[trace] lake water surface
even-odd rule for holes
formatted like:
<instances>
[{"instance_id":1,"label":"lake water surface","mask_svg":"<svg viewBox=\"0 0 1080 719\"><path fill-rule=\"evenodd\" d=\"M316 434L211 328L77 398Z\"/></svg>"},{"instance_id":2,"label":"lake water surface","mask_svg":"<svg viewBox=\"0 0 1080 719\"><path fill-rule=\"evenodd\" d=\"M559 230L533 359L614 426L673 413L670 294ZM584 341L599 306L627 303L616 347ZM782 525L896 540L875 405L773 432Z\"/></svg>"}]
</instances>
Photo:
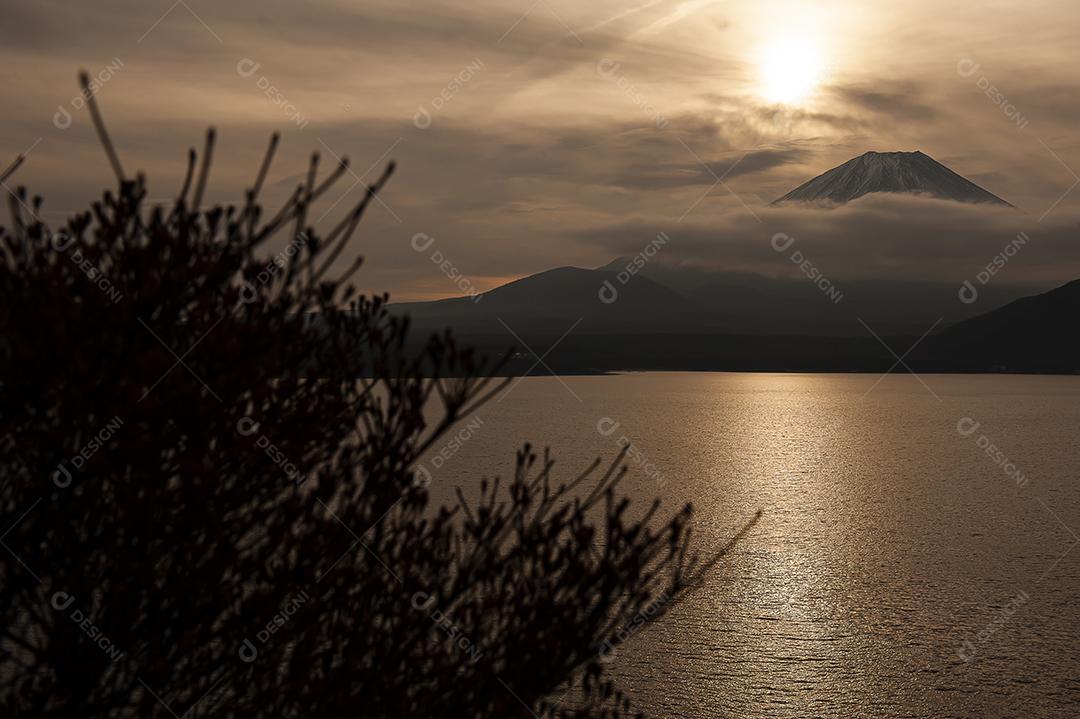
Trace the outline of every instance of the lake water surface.
<instances>
[{"instance_id":1,"label":"lake water surface","mask_svg":"<svg viewBox=\"0 0 1080 719\"><path fill-rule=\"evenodd\" d=\"M762 519L698 590L618 648L610 667L618 684L651 717L1080 717L1080 551L1072 551L1080 541L1080 448L1080 378L1035 376L843 375L667 373L524 379L479 411L459 448L444 451L432 488L475 483L480 473L511 475L514 449L523 441L550 447L567 479L597 457L613 458L624 436L637 450L622 488L643 505L658 496L672 509L692 501L699 549L718 548L761 508Z\"/></svg>"}]
</instances>

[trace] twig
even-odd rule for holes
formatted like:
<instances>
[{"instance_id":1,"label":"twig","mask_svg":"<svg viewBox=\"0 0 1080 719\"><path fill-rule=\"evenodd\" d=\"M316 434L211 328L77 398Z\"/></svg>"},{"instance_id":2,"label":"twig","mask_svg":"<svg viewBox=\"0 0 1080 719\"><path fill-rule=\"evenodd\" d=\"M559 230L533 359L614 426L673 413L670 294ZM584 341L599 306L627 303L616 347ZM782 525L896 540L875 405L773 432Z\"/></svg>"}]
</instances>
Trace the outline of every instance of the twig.
<instances>
[{"instance_id":1,"label":"twig","mask_svg":"<svg viewBox=\"0 0 1080 719\"><path fill-rule=\"evenodd\" d=\"M98 108L94 94L90 89L90 78L88 73L84 70L79 72L79 79L94 126L114 172L121 185L126 179L115 147L109 137Z\"/></svg>"}]
</instances>

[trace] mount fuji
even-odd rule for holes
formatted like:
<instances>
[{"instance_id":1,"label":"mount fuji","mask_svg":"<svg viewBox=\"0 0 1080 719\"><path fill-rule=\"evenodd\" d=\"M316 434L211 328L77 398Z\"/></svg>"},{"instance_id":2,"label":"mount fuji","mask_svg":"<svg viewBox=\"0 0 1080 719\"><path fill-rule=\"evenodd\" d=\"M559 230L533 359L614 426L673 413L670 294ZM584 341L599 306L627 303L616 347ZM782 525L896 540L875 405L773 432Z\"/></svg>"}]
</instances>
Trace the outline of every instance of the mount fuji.
<instances>
[{"instance_id":1,"label":"mount fuji","mask_svg":"<svg viewBox=\"0 0 1080 719\"><path fill-rule=\"evenodd\" d=\"M772 203L774 205L797 202L842 204L872 193L897 193L920 194L965 203L982 203L1008 207L1012 205L960 175L920 151L910 152L869 152L848 161L810 180Z\"/></svg>"}]
</instances>

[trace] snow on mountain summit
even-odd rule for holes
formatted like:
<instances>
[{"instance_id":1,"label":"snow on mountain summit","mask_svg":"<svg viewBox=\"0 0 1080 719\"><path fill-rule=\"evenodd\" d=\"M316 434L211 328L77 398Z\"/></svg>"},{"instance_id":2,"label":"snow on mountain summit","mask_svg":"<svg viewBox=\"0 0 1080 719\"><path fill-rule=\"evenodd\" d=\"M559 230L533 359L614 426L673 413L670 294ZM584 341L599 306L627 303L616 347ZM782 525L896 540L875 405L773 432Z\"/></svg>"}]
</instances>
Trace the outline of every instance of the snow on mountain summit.
<instances>
[{"instance_id":1,"label":"snow on mountain summit","mask_svg":"<svg viewBox=\"0 0 1080 719\"><path fill-rule=\"evenodd\" d=\"M969 203L985 203L1011 207L1009 203L994 195L920 151L910 152L869 152L848 161L810 180L772 203L776 205L792 202L825 203L842 204L871 193L901 193L926 194L937 198Z\"/></svg>"}]
</instances>

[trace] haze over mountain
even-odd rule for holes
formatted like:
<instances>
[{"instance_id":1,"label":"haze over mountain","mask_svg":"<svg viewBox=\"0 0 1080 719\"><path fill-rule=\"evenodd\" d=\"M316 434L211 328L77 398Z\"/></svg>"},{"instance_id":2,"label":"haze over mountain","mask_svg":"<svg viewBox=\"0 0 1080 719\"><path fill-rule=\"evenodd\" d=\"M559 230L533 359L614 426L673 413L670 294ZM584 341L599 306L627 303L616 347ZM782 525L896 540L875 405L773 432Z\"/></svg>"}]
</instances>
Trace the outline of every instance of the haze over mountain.
<instances>
[{"instance_id":1,"label":"haze over mountain","mask_svg":"<svg viewBox=\"0 0 1080 719\"><path fill-rule=\"evenodd\" d=\"M391 304L393 311L409 315L416 326L427 329L451 327L463 335L493 334L505 335L504 323L517 331L561 334L579 320L583 331L600 332L644 333L675 329L686 330L700 328L701 319L694 304L675 291L646 277L620 278L617 272L570 267L559 267L522 278L473 297L462 297L426 302Z\"/></svg>"},{"instance_id":2,"label":"haze over mountain","mask_svg":"<svg viewBox=\"0 0 1080 719\"><path fill-rule=\"evenodd\" d=\"M930 345L940 358L963 359L970 366L988 370L1046 372L1080 372L1080 338L1071 328L1080 312L1080 280L1075 280L1048 292L1019 299L997 309L964 321L946 329Z\"/></svg>"},{"instance_id":3,"label":"haze over mountain","mask_svg":"<svg viewBox=\"0 0 1080 719\"><path fill-rule=\"evenodd\" d=\"M583 320L576 332L634 334L642 337L651 332L687 331L747 335L807 335L821 337L860 337L866 334L859 317L883 334L918 335L941 317L944 325L967 319L1041 289L995 284L982 288L978 304L965 304L957 300L957 284L914 279L843 281L843 301L837 304L805 277L770 277L749 272L715 271L650 262L630 275L631 258L620 257L599 268L560 267L530 275L479 295L422 302L394 303L393 311L410 315L418 329L452 328L467 335L505 335L500 319L518 331L559 335L579 319ZM601 300L601 291L611 300L611 286L618 294L613 303Z\"/></svg>"},{"instance_id":4,"label":"haze over mountain","mask_svg":"<svg viewBox=\"0 0 1080 719\"><path fill-rule=\"evenodd\" d=\"M108 0L87 4L14 1L0 32L5 50L35 77L23 76L0 122L0 163L34 148L17 181L48 200L44 211L58 213L100 198L104 157L92 136L88 113L73 108L74 68L85 66L96 79L117 54L124 65L106 85L108 121L131 162L166 188L183 185L186 150L212 122L240 162L215 166L208 198L228 202L249 186L271 131L287 130L263 190L268 205L286 201L300 182L314 143L327 161L331 152L368 168L387 151L401 170L364 220L373 237L438 230L438 244L481 291L541 269L565 265L590 267L639 250L623 231L626 224L679 233L670 257L689 245L688 235L755 222L742 202L765 220L767 204L818 174L865 152L920 149L989 191L1038 217L1054 204L1039 233L1061 235L1080 218L1080 190L1065 194L1080 170L1076 43L1066 37L1075 23L1076 2L1044 0L1035 12L1001 10L970 15L961 5L916 1L903 3L673 2L601 0L536 6L487 0L403 4L389 1L297 3L274 0L189 4L199 17L174 4ZM452 289L433 263L398 240L367 245L361 288L405 301L437 298ZM1010 268L1010 280L1049 288L1070 278L1051 266L1075 259L1063 249L1032 250ZM767 81L814 78L806 96L778 105ZM725 238L727 269L763 269L746 247ZM238 49L229 38L243 38L243 55L264 65L249 77L237 75ZM327 196L315 217L338 223L346 207ZM359 80L355 68L383 66L394 67L393 77ZM985 92L988 80L1007 92L1021 119ZM792 35L815 45L821 62L816 75L806 68L808 55ZM60 104L72 115L73 126L64 130L49 122ZM938 279L962 279L965 272L926 263ZM983 70L958 76L956 61L971 56ZM432 126L422 130L413 123L420 106L432 113ZM973 240L964 245L974 266L986 252ZM144 35L137 62L120 51ZM621 64L609 75L596 72L601 57ZM453 83L451 102L440 94L462 70L472 79ZM885 28L879 11L912 33ZM341 253L333 270L348 270L350 253ZM270 83L284 94L271 103L265 91ZM266 245L271 254L285 250L288 239ZM192 102L192 77L200 78L197 103ZM775 75L770 53L785 59ZM810 234L797 224L780 230ZM289 60L266 65L287 51Z\"/></svg>"},{"instance_id":5,"label":"haze over mountain","mask_svg":"<svg viewBox=\"0 0 1080 719\"><path fill-rule=\"evenodd\" d=\"M752 272L711 270L689 266L672 265L657 261L646 264L636 275L672 289L694 304L699 317L708 317L713 326L728 332L750 335L862 336L866 330L857 318L861 318L880 332L899 335L920 334L941 317L943 324L949 324L973 317L1045 288L1041 286L991 284L981 288L978 304L965 304L957 300L957 283L899 276L887 279L843 279L840 283L842 302L835 302L815 284L802 276L768 276ZM622 271L632 263L630 257L620 257L597 269L612 272Z\"/></svg>"},{"instance_id":6,"label":"haze over mountain","mask_svg":"<svg viewBox=\"0 0 1080 719\"><path fill-rule=\"evenodd\" d=\"M749 333L719 325L703 306L698 308L699 325L689 321L685 302L644 277L635 277L626 287L639 283L642 292L627 296L626 305L589 302L582 293L594 289L598 278L614 277L616 273L561 267L501 288L509 302L496 301L484 310L470 299L391 306L398 311L406 310L422 330L438 330L444 321L485 355L501 357L509 345L517 348L504 371L517 374L552 371L567 374L631 370L776 371L819 372L884 372L894 365L897 351L914 346L904 363L916 372L951 372L1080 373L1080 339L1067 329L1080 310L1080 280L1035 296L1022 298L990 312L953 324L942 320L927 337L928 325L909 332L892 332L873 324L874 336L860 325L861 333L830 337L816 333L813 323L806 323L802 333L769 334ZM524 305L562 285L578 296L559 304L561 315L544 312L542 306L530 311ZM648 304L664 296L672 303L649 311ZM539 367L530 348L540 353L546 367ZM664 313L673 310L670 323ZM426 335L419 331L416 342Z\"/></svg>"},{"instance_id":7,"label":"haze over mountain","mask_svg":"<svg viewBox=\"0 0 1080 719\"><path fill-rule=\"evenodd\" d=\"M924 194L937 198L969 203L987 203L1009 207L1013 206L920 151L910 152L875 152L871 151L850 160L808 181L771 203L777 205L791 202L843 204L871 193L895 193Z\"/></svg>"}]
</instances>

